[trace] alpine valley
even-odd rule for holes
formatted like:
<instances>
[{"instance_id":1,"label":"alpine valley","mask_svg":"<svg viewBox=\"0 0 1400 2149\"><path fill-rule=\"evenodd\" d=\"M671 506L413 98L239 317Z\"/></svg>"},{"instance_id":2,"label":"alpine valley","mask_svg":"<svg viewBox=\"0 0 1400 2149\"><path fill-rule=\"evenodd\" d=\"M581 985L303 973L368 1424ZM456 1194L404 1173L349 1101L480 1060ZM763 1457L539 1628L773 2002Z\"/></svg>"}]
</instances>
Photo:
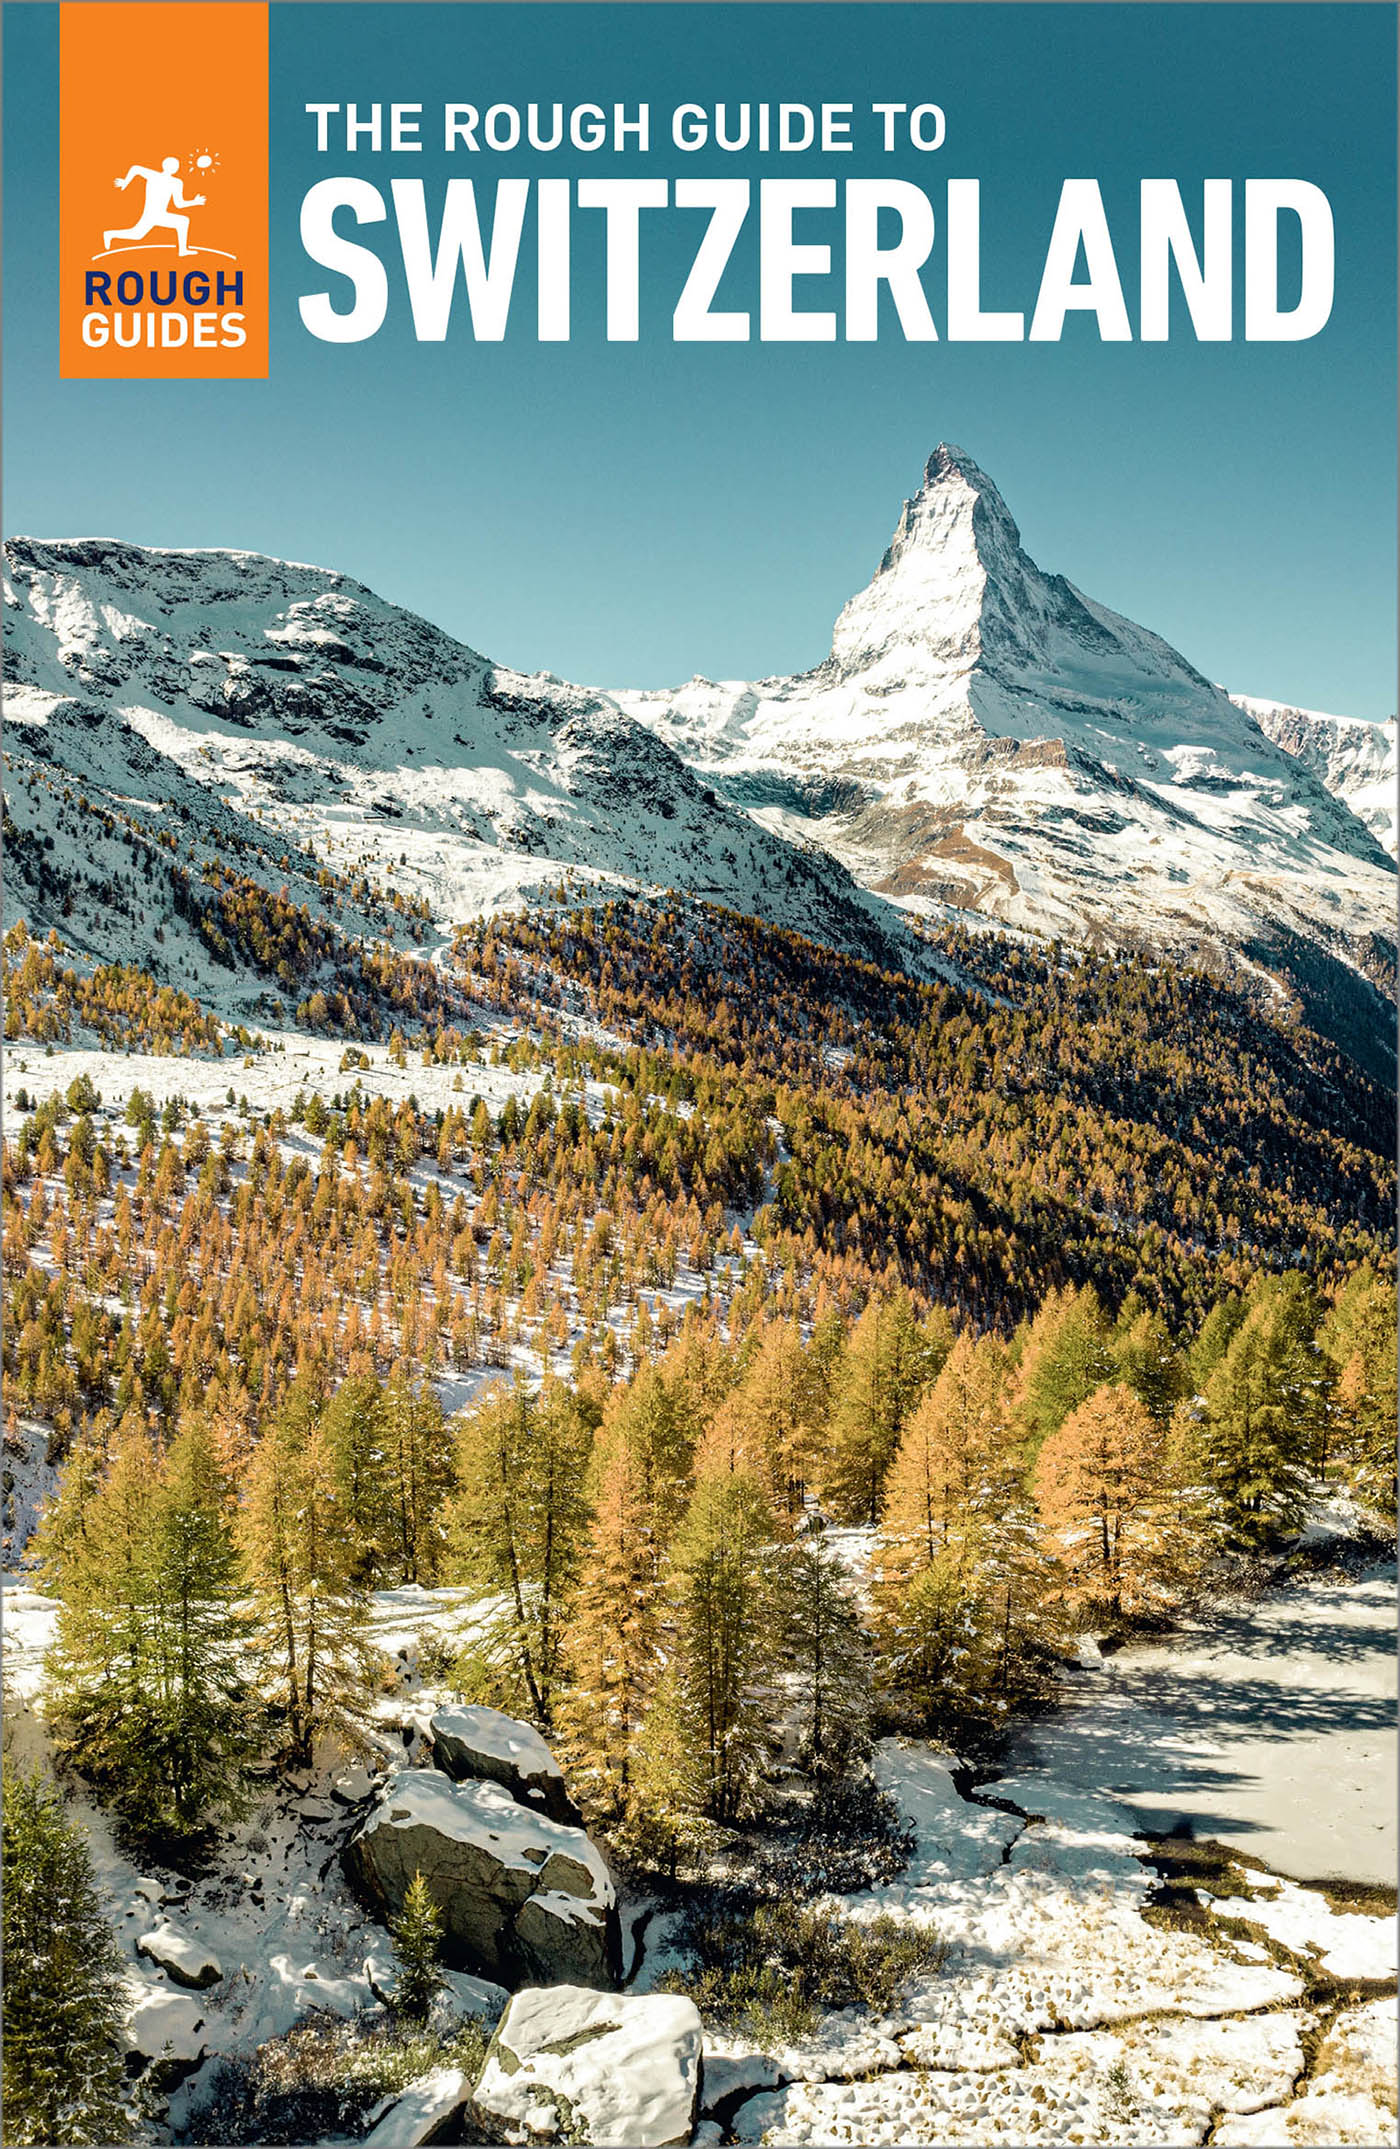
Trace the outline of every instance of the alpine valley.
<instances>
[{"instance_id":1,"label":"alpine valley","mask_svg":"<svg viewBox=\"0 0 1400 2149\"><path fill-rule=\"evenodd\" d=\"M1073 2145L1381 2145L1395 2115L1394 728L1227 694L1163 641L1033 564L992 481L944 445L812 671L753 682L603 690L507 669L334 571L242 553L19 537L7 545L3 1077L4 2098L7 2142L172 2144Z\"/></svg>"}]
</instances>

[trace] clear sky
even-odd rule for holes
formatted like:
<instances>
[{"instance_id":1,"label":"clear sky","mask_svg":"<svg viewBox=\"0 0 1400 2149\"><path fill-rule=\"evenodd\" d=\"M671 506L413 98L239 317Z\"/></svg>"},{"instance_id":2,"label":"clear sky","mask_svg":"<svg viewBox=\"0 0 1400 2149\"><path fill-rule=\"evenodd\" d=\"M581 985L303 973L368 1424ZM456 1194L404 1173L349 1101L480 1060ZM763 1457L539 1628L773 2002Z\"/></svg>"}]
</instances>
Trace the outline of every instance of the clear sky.
<instances>
[{"instance_id":1,"label":"clear sky","mask_svg":"<svg viewBox=\"0 0 1400 2149\"><path fill-rule=\"evenodd\" d=\"M1374 717L1394 709L1395 447L1395 14L1392 6L1274 5L273 5L273 350L266 383L64 384L56 375L57 7L5 7L6 529L46 535L109 534L154 544L244 546L344 569L504 662L616 686L780 673L820 661L838 608L869 576L936 440L959 442L995 477L1039 562L1160 633L1231 689ZM1135 322L1138 180L1175 176L1189 204L1205 177L1302 176L1328 192L1337 228L1337 304L1324 333L1306 344L1100 345L1089 319L1071 316L1060 345L909 345L886 328L877 344L674 346L668 321L698 223L694 213L644 219L642 339L632 347L603 340L596 245L576 239L574 341L540 346L529 307L501 345L414 343L390 240L391 319L373 341L333 348L305 334L295 299L329 280L300 253L296 212L307 186L329 172L442 179L703 173L756 176L903 176L928 186L938 207L949 176L982 180L984 305L1031 309L1062 178L1100 179ZM934 156L681 157L663 137L648 157L316 158L307 101L650 102L663 124L674 102L936 100L948 113L948 143Z\"/></svg>"}]
</instances>

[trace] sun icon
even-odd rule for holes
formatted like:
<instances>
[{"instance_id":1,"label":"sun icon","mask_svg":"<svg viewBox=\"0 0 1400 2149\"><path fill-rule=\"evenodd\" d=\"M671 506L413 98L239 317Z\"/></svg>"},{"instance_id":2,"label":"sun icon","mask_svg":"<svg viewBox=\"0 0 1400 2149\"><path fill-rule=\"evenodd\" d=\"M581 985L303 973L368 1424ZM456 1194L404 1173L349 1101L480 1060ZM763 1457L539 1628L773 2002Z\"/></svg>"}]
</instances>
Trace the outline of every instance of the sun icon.
<instances>
[{"instance_id":1,"label":"sun icon","mask_svg":"<svg viewBox=\"0 0 1400 2149\"><path fill-rule=\"evenodd\" d=\"M187 161L189 170L207 173L220 167L221 160L217 150L204 149L196 153L190 153Z\"/></svg>"}]
</instances>

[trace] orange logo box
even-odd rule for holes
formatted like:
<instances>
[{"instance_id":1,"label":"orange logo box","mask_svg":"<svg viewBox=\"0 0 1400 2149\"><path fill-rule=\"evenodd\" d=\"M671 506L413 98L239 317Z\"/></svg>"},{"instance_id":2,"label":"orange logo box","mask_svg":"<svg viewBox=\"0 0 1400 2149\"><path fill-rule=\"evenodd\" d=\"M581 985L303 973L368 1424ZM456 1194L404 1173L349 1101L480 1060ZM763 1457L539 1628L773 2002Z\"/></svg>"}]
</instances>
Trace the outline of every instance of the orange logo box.
<instances>
[{"instance_id":1,"label":"orange logo box","mask_svg":"<svg viewBox=\"0 0 1400 2149\"><path fill-rule=\"evenodd\" d=\"M268 8L261 0L63 0L60 10L61 108L60 371L66 379L248 379L268 376Z\"/></svg>"}]
</instances>

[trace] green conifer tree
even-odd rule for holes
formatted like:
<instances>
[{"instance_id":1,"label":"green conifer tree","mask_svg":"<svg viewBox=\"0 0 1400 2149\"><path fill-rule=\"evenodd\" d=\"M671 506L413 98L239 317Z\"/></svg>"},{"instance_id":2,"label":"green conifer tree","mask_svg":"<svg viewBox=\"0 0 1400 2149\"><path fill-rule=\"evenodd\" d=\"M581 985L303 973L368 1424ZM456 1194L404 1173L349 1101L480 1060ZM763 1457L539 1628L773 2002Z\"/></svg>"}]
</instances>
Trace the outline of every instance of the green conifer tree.
<instances>
[{"instance_id":1,"label":"green conifer tree","mask_svg":"<svg viewBox=\"0 0 1400 2149\"><path fill-rule=\"evenodd\" d=\"M146 1832L161 1826L163 1804L185 1833L235 1813L241 1805L244 1771L257 1746L255 1703L245 1666L251 1622L239 1608L243 1579L230 1523L228 1491L220 1472L208 1423L197 1414L184 1422L162 1465L153 1521L152 1746L146 1759L156 1800L142 1824Z\"/></svg>"},{"instance_id":2,"label":"green conifer tree","mask_svg":"<svg viewBox=\"0 0 1400 2149\"><path fill-rule=\"evenodd\" d=\"M1188 1450L1201 1477L1212 1489L1226 1530L1246 1545L1263 1545L1296 1527L1306 1498L1308 1463L1317 1411L1324 1405L1321 1355L1307 1338L1305 1307L1288 1280L1270 1279L1275 1288L1261 1288L1208 1381L1193 1420L1193 1436Z\"/></svg>"},{"instance_id":3,"label":"green conifer tree","mask_svg":"<svg viewBox=\"0 0 1400 2149\"><path fill-rule=\"evenodd\" d=\"M780 1570L786 1660L793 1674L800 1710L799 1761L819 1783L844 1775L867 1757L869 1749L871 1653L852 1598L850 1579L837 1555L819 1536L803 1535L794 1542Z\"/></svg>"},{"instance_id":4,"label":"green conifer tree","mask_svg":"<svg viewBox=\"0 0 1400 2149\"><path fill-rule=\"evenodd\" d=\"M172 1847L238 1810L244 1768L255 1746L254 1709L242 1661L247 1624L235 1608L242 1584L209 1427L197 1416L184 1420L169 1451L159 1464L143 1431L134 1429L119 1443L107 1474L84 1501L81 1530L64 1527L49 1539L62 1606L52 1664L53 1718L60 1748L103 1790L139 1840Z\"/></svg>"},{"instance_id":5,"label":"green conifer tree","mask_svg":"<svg viewBox=\"0 0 1400 2149\"><path fill-rule=\"evenodd\" d=\"M441 1964L443 1933L443 1914L421 1871L416 1871L406 1892L400 1912L390 1925L397 1971L393 1995L394 2010L410 2021L426 2021L435 1997L445 1984Z\"/></svg>"},{"instance_id":6,"label":"green conifer tree","mask_svg":"<svg viewBox=\"0 0 1400 2149\"><path fill-rule=\"evenodd\" d=\"M1397 1349L1395 1284L1381 1280L1367 1263L1350 1278L1327 1315L1319 1339L1331 1370L1334 1400L1331 1412L1347 1477L1360 1498L1391 1520L1396 1512Z\"/></svg>"},{"instance_id":7,"label":"green conifer tree","mask_svg":"<svg viewBox=\"0 0 1400 2149\"><path fill-rule=\"evenodd\" d=\"M387 1536L389 1572L396 1582L432 1586L441 1579L447 1535L440 1516L454 1483L454 1436L434 1393L424 1382L415 1382L404 1367L397 1367L385 1388L383 1403L389 1509Z\"/></svg>"},{"instance_id":8,"label":"green conifer tree","mask_svg":"<svg viewBox=\"0 0 1400 2149\"><path fill-rule=\"evenodd\" d=\"M1111 1343L1116 1378L1134 1391L1156 1424L1166 1425L1183 1394L1187 1377L1185 1365L1163 1317L1131 1294L1121 1311Z\"/></svg>"},{"instance_id":9,"label":"green conifer tree","mask_svg":"<svg viewBox=\"0 0 1400 2149\"><path fill-rule=\"evenodd\" d=\"M131 2137L132 2120L124 2099L123 2030L127 2008L122 1957L102 1911L85 1834L66 1818L58 1790L8 1761L3 1787L3 1942L4 1984L3 2099L5 2141L16 2145L119 2143Z\"/></svg>"},{"instance_id":10,"label":"green conifer tree","mask_svg":"<svg viewBox=\"0 0 1400 2149\"><path fill-rule=\"evenodd\" d=\"M1033 1457L1046 1440L1095 1389L1113 1378L1112 1332L1092 1284L1051 1292L1031 1323L1021 1356L1017 1411Z\"/></svg>"},{"instance_id":11,"label":"green conifer tree","mask_svg":"<svg viewBox=\"0 0 1400 2149\"><path fill-rule=\"evenodd\" d=\"M375 1376L360 1374L344 1380L327 1403L320 1421L347 1521L359 1548L355 1561L355 1579L367 1585L388 1566L393 1526L384 1389Z\"/></svg>"},{"instance_id":12,"label":"green conifer tree","mask_svg":"<svg viewBox=\"0 0 1400 2149\"><path fill-rule=\"evenodd\" d=\"M761 1483L753 1476L725 1472L701 1476L672 1549L667 1576L673 1633L672 1658L677 1729L684 1749L691 1806L723 1824L733 1824L752 1809L769 1762L779 1708L775 1673L781 1659L780 1603L773 1583L778 1525Z\"/></svg>"}]
</instances>

